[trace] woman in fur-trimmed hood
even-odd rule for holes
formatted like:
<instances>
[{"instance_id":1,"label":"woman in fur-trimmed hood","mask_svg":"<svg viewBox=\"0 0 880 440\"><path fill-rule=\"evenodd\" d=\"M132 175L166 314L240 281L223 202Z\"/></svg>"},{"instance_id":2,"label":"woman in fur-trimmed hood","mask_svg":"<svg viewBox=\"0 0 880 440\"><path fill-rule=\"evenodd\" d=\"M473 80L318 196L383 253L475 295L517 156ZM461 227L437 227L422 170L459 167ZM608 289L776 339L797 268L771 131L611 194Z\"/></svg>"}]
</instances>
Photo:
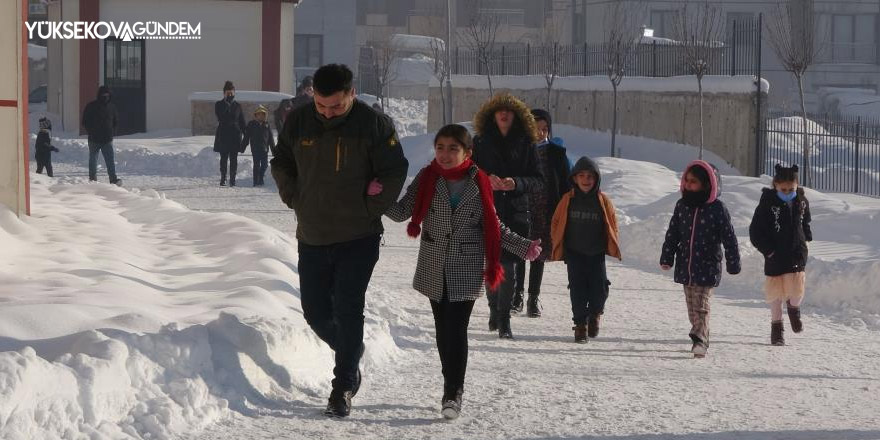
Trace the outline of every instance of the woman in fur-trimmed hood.
<instances>
[{"instance_id":1,"label":"woman in fur-trimmed hood","mask_svg":"<svg viewBox=\"0 0 880 440\"><path fill-rule=\"evenodd\" d=\"M474 117L473 125L475 133L472 161L489 176L493 191L495 208L500 221L522 237L530 237L530 217L529 194L542 192L544 183L538 164L537 153L534 145L539 139L537 127L529 108L525 103L508 93L500 93L485 103ZM489 292L490 317L489 330L499 329L499 336L506 338L512 337L510 326L510 314L511 302L516 286L515 275L517 266L524 262L514 254L504 251L501 257L501 263L507 276L497 289Z\"/></svg>"}]
</instances>

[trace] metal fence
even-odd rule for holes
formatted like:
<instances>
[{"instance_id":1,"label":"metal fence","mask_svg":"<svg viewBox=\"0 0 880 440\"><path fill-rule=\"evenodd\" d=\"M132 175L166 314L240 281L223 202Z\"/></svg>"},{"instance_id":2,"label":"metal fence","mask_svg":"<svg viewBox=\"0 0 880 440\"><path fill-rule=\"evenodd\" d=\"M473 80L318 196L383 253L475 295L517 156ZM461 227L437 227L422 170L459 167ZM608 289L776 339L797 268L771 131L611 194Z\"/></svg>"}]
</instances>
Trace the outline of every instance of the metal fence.
<instances>
[{"instance_id":1,"label":"metal fence","mask_svg":"<svg viewBox=\"0 0 880 440\"><path fill-rule=\"evenodd\" d=\"M557 53L560 59L558 71L559 76L607 75L606 48L604 44L585 44L534 46L529 44L516 46L500 45L492 50L488 67L491 75L541 75L548 71L547 66L552 66L552 53ZM758 55L762 29L757 19L739 22L733 21L726 31L723 43L709 51L709 75L754 75L758 71L760 62ZM627 76L665 77L690 74L686 61L687 45L681 42L643 39L633 49L625 72ZM452 62L452 74L475 75L485 75L487 68L480 60L475 50L464 46L455 47Z\"/></svg>"},{"instance_id":2,"label":"metal fence","mask_svg":"<svg viewBox=\"0 0 880 440\"><path fill-rule=\"evenodd\" d=\"M806 129L809 149L811 187L818 190L836 192L847 192L880 197L880 118L868 118L837 115L808 115L807 125L797 113L778 113L770 116L764 120L759 130L760 148L760 158L759 171L769 175L773 175L773 168L776 163L804 165L803 145L802 136Z\"/></svg>"}]
</instances>

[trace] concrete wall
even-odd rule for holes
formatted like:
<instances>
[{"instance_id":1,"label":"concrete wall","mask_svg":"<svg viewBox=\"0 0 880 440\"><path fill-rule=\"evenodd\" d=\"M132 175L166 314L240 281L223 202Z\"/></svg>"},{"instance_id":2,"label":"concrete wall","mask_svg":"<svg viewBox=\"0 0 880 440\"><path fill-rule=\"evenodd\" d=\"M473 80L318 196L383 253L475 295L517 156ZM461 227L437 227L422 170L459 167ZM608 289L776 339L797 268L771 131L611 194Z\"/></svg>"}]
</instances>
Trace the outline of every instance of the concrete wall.
<instances>
[{"instance_id":1,"label":"concrete wall","mask_svg":"<svg viewBox=\"0 0 880 440\"><path fill-rule=\"evenodd\" d=\"M622 91L618 93L619 134L636 136L690 145L699 145L699 97L695 92ZM704 93L705 145L707 149L721 156L744 174L756 176L755 126L756 122L755 93L726 93ZM554 123L571 125L598 131L611 131L613 92L602 90L554 90L552 94ZM454 121L471 121L474 115L488 98L486 88L454 88ZM533 87L517 89L495 89L496 93L503 90L511 92L532 107L546 107L546 89ZM428 131L437 130L442 123L442 106L438 87L432 83L429 100ZM766 93L761 97L766 103Z\"/></svg>"},{"instance_id":2,"label":"concrete wall","mask_svg":"<svg viewBox=\"0 0 880 440\"><path fill-rule=\"evenodd\" d=\"M61 115L61 121L53 121L53 130L78 131L80 118L79 93L79 74L80 40L59 40L51 39L47 41L49 78L47 110L52 113ZM79 21L79 0L66 0L52 3L48 7L48 16L50 21Z\"/></svg>"},{"instance_id":3,"label":"concrete wall","mask_svg":"<svg viewBox=\"0 0 880 440\"><path fill-rule=\"evenodd\" d=\"M280 47L280 58L279 60L280 72L279 92L291 94L295 93L296 85L294 67L294 40L295 6L291 3L281 3L281 10Z\"/></svg>"},{"instance_id":4,"label":"concrete wall","mask_svg":"<svg viewBox=\"0 0 880 440\"><path fill-rule=\"evenodd\" d=\"M19 0L0 1L0 69L0 204L9 207L14 213L21 215L29 213L28 189L28 149L25 141L27 114L27 55L22 38L23 16L27 8L27 2Z\"/></svg>"}]
</instances>

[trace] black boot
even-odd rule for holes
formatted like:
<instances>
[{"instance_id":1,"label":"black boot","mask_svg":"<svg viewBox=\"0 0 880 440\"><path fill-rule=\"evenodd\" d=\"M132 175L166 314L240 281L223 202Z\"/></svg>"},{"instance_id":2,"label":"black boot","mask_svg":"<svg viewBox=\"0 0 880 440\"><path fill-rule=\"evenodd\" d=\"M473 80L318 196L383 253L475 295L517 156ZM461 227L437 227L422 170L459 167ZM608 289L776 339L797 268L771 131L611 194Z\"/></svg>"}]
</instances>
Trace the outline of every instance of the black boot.
<instances>
[{"instance_id":1,"label":"black boot","mask_svg":"<svg viewBox=\"0 0 880 440\"><path fill-rule=\"evenodd\" d=\"M775 346L785 346L784 335L783 337L784 332L783 321L775 321L771 323L771 344Z\"/></svg>"},{"instance_id":2,"label":"black boot","mask_svg":"<svg viewBox=\"0 0 880 440\"><path fill-rule=\"evenodd\" d=\"M343 391L334 389L331 394L328 400L328 403L324 411L324 415L330 417L335 417L339 418L346 417L350 414L352 391Z\"/></svg>"},{"instance_id":3,"label":"black boot","mask_svg":"<svg viewBox=\"0 0 880 440\"><path fill-rule=\"evenodd\" d=\"M787 312L789 317L791 328L794 333L800 333L803 329L803 324L801 320L800 308L791 306L790 302L787 301Z\"/></svg>"},{"instance_id":4,"label":"black boot","mask_svg":"<svg viewBox=\"0 0 880 440\"><path fill-rule=\"evenodd\" d=\"M536 318L541 316L541 308L537 293L529 293L527 304L527 316L529 317Z\"/></svg>"},{"instance_id":5,"label":"black boot","mask_svg":"<svg viewBox=\"0 0 880 440\"><path fill-rule=\"evenodd\" d=\"M519 313L523 311L524 291L522 290L517 290L514 294L511 304L511 312L515 313Z\"/></svg>"},{"instance_id":6,"label":"black boot","mask_svg":"<svg viewBox=\"0 0 880 440\"><path fill-rule=\"evenodd\" d=\"M226 178L224 174L222 177L221 175L220 185L221 187L225 187L226 185Z\"/></svg>"},{"instance_id":7,"label":"black boot","mask_svg":"<svg viewBox=\"0 0 880 440\"><path fill-rule=\"evenodd\" d=\"M233 177L232 176L229 180L229 186L231 187L235 187L236 185L235 178Z\"/></svg>"},{"instance_id":8,"label":"black boot","mask_svg":"<svg viewBox=\"0 0 880 440\"><path fill-rule=\"evenodd\" d=\"M499 316L498 321L498 326L499 338L504 339L514 339L512 332L510 324L510 316Z\"/></svg>"}]
</instances>

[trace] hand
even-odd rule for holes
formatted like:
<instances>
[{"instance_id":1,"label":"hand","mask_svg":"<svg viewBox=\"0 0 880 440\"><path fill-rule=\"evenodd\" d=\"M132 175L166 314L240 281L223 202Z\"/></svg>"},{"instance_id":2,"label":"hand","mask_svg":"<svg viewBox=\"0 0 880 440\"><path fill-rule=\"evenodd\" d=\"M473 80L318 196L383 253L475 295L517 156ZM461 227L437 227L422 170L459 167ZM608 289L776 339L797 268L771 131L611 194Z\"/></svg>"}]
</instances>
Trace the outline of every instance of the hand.
<instances>
[{"instance_id":1,"label":"hand","mask_svg":"<svg viewBox=\"0 0 880 440\"><path fill-rule=\"evenodd\" d=\"M383 185L376 179L374 179L368 184L367 193L368 196L375 196L379 194L383 191Z\"/></svg>"},{"instance_id":2,"label":"hand","mask_svg":"<svg viewBox=\"0 0 880 440\"><path fill-rule=\"evenodd\" d=\"M515 189L516 185L515 180L512 178L506 178L501 180L502 186L502 190L505 191L511 191Z\"/></svg>"},{"instance_id":3,"label":"hand","mask_svg":"<svg viewBox=\"0 0 880 440\"><path fill-rule=\"evenodd\" d=\"M542 249L541 245L541 239L537 239L532 241L525 255L525 259L529 261L533 261L539 257L541 253Z\"/></svg>"},{"instance_id":4,"label":"hand","mask_svg":"<svg viewBox=\"0 0 880 440\"><path fill-rule=\"evenodd\" d=\"M493 174L489 176L490 183L493 191L502 191L503 189L503 184L502 179L501 179L497 176Z\"/></svg>"},{"instance_id":5,"label":"hand","mask_svg":"<svg viewBox=\"0 0 880 440\"><path fill-rule=\"evenodd\" d=\"M662 270L666 271L671 269L671 266L669 265L661 264L660 266Z\"/></svg>"}]
</instances>

